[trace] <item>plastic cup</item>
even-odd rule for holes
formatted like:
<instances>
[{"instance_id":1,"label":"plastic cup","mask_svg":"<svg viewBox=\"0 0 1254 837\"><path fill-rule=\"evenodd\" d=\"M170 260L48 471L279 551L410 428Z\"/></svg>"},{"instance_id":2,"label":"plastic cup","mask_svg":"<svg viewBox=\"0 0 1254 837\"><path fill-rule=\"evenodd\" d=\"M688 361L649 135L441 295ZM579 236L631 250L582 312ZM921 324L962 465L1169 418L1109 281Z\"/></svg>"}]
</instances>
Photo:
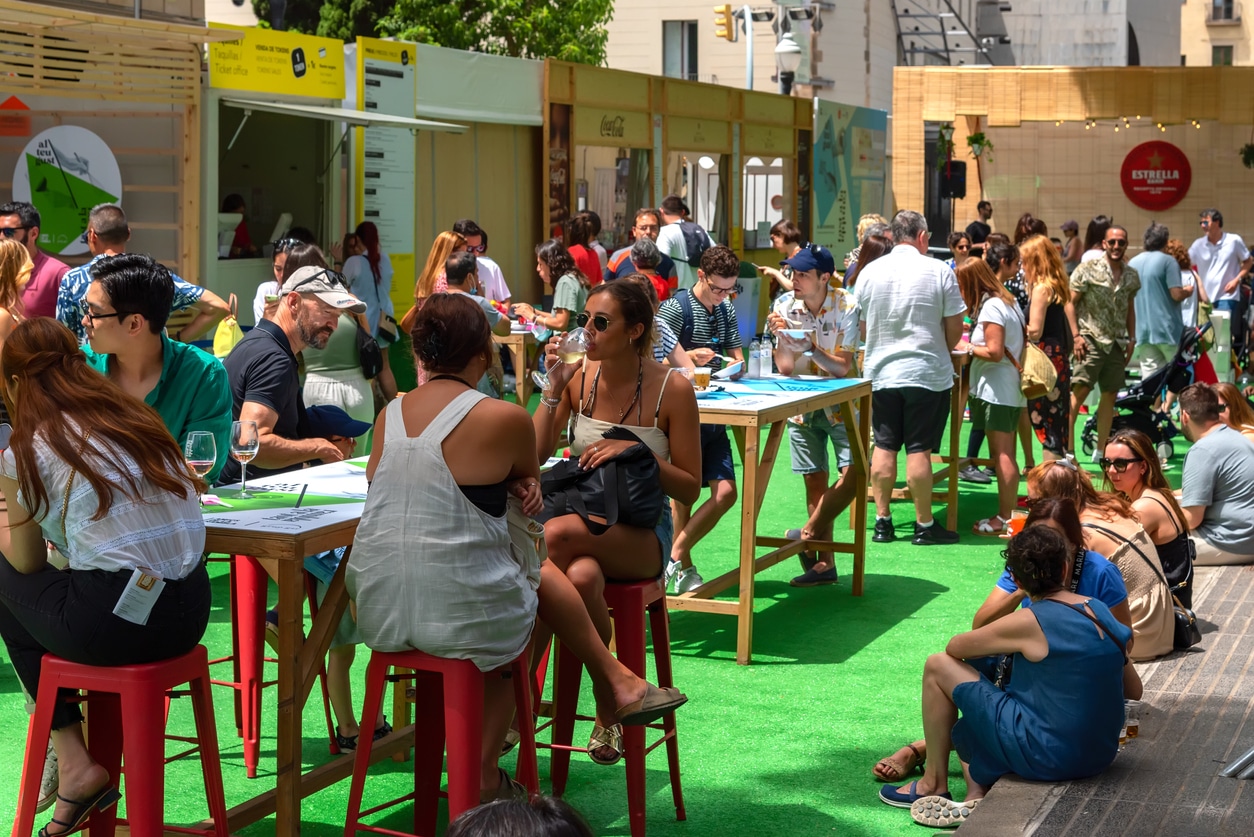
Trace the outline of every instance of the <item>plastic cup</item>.
<instances>
[{"instance_id":1,"label":"plastic cup","mask_svg":"<svg viewBox=\"0 0 1254 837\"><path fill-rule=\"evenodd\" d=\"M698 367L693 372L693 382L695 387L699 390L706 390L710 384L711 376L711 369L708 367Z\"/></svg>"},{"instance_id":2,"label":"plastic cup","mask_svg":"<svg viewBox=\"0 0 1254 837\"><path fill-rule=\"evenodd\" d=\"M1130 740L1139 737L1139 721L1143 703L1138 700L1125 700L1125 716L1126 738Z\"/></svg>"},{"instance_id":3,"label":"plastic cup","mask_svg":"<svg viewBox=\"0 0 1254 837\"><path fill-rule=\"evenodd\" d=\"M1007 531L1012 538L1022 532L1026 522L1026 517L1020 516L1014 516L1007 522Z\"/></svg>"}]
</instances>

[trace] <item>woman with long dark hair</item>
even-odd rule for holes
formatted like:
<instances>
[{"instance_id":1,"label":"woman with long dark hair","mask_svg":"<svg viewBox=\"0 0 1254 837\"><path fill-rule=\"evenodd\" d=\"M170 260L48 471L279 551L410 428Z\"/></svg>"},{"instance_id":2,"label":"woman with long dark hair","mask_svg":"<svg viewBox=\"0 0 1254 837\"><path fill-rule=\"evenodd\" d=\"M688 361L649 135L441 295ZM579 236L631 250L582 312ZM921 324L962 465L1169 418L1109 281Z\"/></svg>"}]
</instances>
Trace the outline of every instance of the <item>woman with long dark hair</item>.
<instances>
[{"instance_id":1,"label":"woman with long dark hair","mask_svg":"<svg viewBox=\"0 0 1254 837\"><path fill-rule=\"evenodd\" d=\"M572 328L575 316L583 310L593 283L591 279L577 263L568 249L557 239L550 239L536 247L536 270L543 283L554 287L552 311L547 313L538 310L530 303L518 303L512 306L513 312L523 319L556 332L564 332Z\"/></svg>"},{"instance_id":2,"label":"woman with long dark hair","mask_svg":"<svg viewBox=\"0 0 1254 837\"><path fill-rule=\"evenodd\" d=\"M843 284L846 290L852 292L856 283L857 278L863 267L892 250L894 245L890 237L883 235L870 235L863 239L861 245L857 248L858 258L852 269L847 272L844 278Z\"/></svg>"},{"instance_id":3,"label":"woman with long dark hair","mask_svg":"<svg viewBox=\"0 0 1254 837\"><path fill-rule=\"evenodd\" d=\"M355 232L359 245L365 252L346 257L342 272L350 291L367 305L365 328L380 346L383 359L382 369L377 379L385 401L395 396L397 388L387 357L388 346L398 338L394 326L387 329L380 328L383 322L394 318L394 304L391 297L391 289L394 272L388 255L381 251L378 229L374 222L364 221L357 226ZM369 411L373 413L372 398Z\"/></svg>"},{"instance_id":4,"label":"woman with long dark hair","mask_svg":"<svg viewBox=\"0 0 1254 837\"><path fill-rule=\"evenodd\" d=\"M10 445L0 461L0 486L8 505L9 524L0 567L0 631L19 677L32 697L38 694L41 660L46 652L84 665L115 666L155 662L186 654L201 640L208 620L212 596L203 560L205 533L198 497L206 486L191 470L157 412L90 368L69 330L51 318L31 318L15 327L0 353L4 374L3 395L14 421ZM79 706L65 694L54 710L52 739L59 770L58 800L48 832L59 835L77 830L95 809L106 809L120 798L105 768L94 761L86 749ZM142 574L161 580L145 619L114 613L121 598ZM48 565L48 540L69 562L69 572L56 571ZM97 328L125 328L126 311L119 318L98 321Z\"/></svg>"},{"instance_id":5,"label":"woman with long dark hair","mask_svg":"<svg viewBox=\"0 0 1254 837\"><path fill-rule=\"evenodd\" d=\"M593 245L600 230L600 220L594 213L585 211L576 214L571 220L568 226L568 252L575 264L592 286L599 285L603 277L603 268Z\"/></svg>"},{"instance_id":6,"label":"woman with long dark hair","mask_svg":"<svg viewBox=\"0 0 1254 837\"><path fill-rule=\"evenodd\" d=\"M1106 234L1113 223L1113 219L1105 215L1099 215L1090 220L1087 226L1084 239L1084 249L1080 259L1081 263L1103 257L1105 252L1104 243Z\"/></svg>"}]
</instances>

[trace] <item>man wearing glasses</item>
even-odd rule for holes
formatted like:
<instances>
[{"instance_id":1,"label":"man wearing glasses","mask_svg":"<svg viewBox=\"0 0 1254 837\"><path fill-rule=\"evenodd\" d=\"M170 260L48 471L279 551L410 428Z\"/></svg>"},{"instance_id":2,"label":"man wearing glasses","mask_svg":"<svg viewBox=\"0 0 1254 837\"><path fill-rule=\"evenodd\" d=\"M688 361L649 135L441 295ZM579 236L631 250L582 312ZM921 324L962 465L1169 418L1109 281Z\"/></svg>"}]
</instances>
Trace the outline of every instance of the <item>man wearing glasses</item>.
<instances>
[{"instance_id":1,"label":"man wearing glasses","mask_svg":"<svg viewBox=\"0 0 1254 837\"><path fill-rule=\"evenodd\" d=\"M299 468L308 461L338 462L353 454L353 437L315 438L303 402L296 355L307 347L323 349L339 322L341 312L365 313L366 305L348 292L339 274L322 267L308 266L296 270L280 288L278 306L272 318L262 320L237 344L224 362L229 378L233 402L233 420L257 422L259 448L255 459L249 465L249 475L267 476ZM219 482L226 484L240 480L240 465L232 458L225 463Z\"/></svg>"},{"instance_id":2,"label":"man wearing glasses","mask_svg":"<svg viewBox=\"0 0 1254 837\"><path fill-rule=\"evenodd\" d=\"M54 316L57 296L62 279L70 269L68 265L44 253L38 245L41 219L40 213L32 204L25 202L10 202L0 206L0 235L14 239L25 245L33 263L33 272L22 294L26 317Z\"/></svg>"},{"instance_id":3,"label":"man wearing glasses","mask_svg":"<svg viewBox=\"0 0 1254 837\"><path fill-rule=\"evenodd\" d=\"M678 337L680 345L697 367L707 367L713 372L722 368L726 356L743 362L736 312L731 297L739 280L740 260L730 248L719 245L708 249L702 254L695 287L679 292L662 303L657 314ZM676 532L666 573L667 587L674 578L677 595L699 588L705 582L692 563L691 550L735 503L737 495L730 439L725 426L702 424L701 428L702 482L710 487L710 498L694 512L691 507L676 502L672 504Z\"/></svg>"},{"instance_id":4,"label":"man wearing glasses","mask_svg":"<svg viewBox=\"0 0 1254 837\"><path fill-rule=\"evenodd\" d=\"M472 219L461 219L454 223L452 231L462 236L466 242L466 250L476 257L477 280L480 293L484 298L502 303L508 303L512 295L498 264L486 255L488 248L488 233Z\"/></svg>"},{"instance_id":5,"label":"man wearing glasses","mask_svg":"<svg viewBox=\"0 0 1254 837\"><path fill-rule=\"evenodd\" d=\"M91 210L88 221L87 242L94 259L67 272L61 282L56 298L55 317L74 333L81 344L88 338L83 323L85 313L85 297L92 280L91 268L102 258L126 253L131 234L125 214L119 205L102 203ZM228 304L214 293L172 274L175 290L171 313L189 308L195 309L195 317L174 336L177 341L188 342L203 334L229 313Z\"/></svg>"},{"instance_id":6,"label":"man wearing glasses","mask_svg":"<svg viewBox=\"0 0 1254 837\"><path fill-rule=\"evenodd\" d=\"M1214 310L1231 312L1231 347L1239 355L1244 343L1244 318L1241 314L1241 285L1250 274L1254 259L1240 236L1223 231L1223 215L1218 210L1207 208L1200 213L1199 227L1201 234L1189 248L1189 256L1200 277L1199 298L1202 303L1212 303Z\"/></svg>"},{"instance_id":7,"label":"man wearing glasses","mask_svg":"<svg viewBox=\"0 0 1254 837\"><path fill-rule=\"evenodd\" d=\"M1074 454L1075 440L1074 423L1079 416L1079 409L1095 386L1101 391L1096 424L1098 435L1095 457L1104 451L1111 427L1116 397L1125 380L1125 369L1135 352L1136 317L1134 299L1142 284L1137 271L1124 263L1128 242L1128 233L1122 226L1112 225L1107 231L1103 242L1104 257L1083 262L1069 278L1073 306L1067 310L1074 341L1071 408L1072 422L1071 447Z\"/></svg>"},{"instance_id":8,"label":"man wearing glasses","mask_svg":"<svg viewBox=\"0 0 1254 837\"><path fill-rule=\"evenodd\" d=\"M659 211L651 208L642 208L636 212L634 224L631 231L633 242L647 238L657 243L661 227ZM631 244L614 252L610 257L604 279L608 281L619 279L635 271L631 257ZM675 262L668 255L659 252L660 259L656 267L657 274L667 281L668 289L672 291L677 287Z\"/></svg>"}]
</instances>

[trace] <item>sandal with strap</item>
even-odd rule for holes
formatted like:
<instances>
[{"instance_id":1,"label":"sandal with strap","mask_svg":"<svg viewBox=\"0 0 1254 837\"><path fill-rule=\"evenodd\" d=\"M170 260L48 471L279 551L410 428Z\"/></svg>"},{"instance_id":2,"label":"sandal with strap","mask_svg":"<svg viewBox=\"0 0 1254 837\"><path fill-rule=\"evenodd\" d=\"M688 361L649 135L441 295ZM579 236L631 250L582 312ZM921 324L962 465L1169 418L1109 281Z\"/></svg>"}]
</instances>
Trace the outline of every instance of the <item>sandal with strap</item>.
<instances>
[{"instance_id":1,"label":"sandal with strap","mask_svg":"<svg viewBox=\"0 0 1254 837\"><path fill-rule=\"evenodd\" d=\"M621 725L615 724L605 727L595 723L589 740L588 753L590 759L597 764L608 766L618 763L623 758L623 731ZM600 755L606 751L610 751L612 755Z\"/></svg>"},{"instance_id":2,"label":"sandal with strap","mask_svg":"<svg viewBox=\"0 0 1254 837\"><path fill-rule=\"evenodd\" d=\"M893 783L903 781L916 769L922 772L926 758L913 743L909 743L901 749L908 749L912 754L912 759L909 763L904 765L895 760L897 753L880 760L871 771L877 780ZM885 766L889 769L881 771L880 767ZM893 771L891 776L889 770ZM911 759L908 755L906 759Z\"/></svg>"},{"instance_id":3,"label":"sandal with strap","mask_svg":"<svg viewBox=\"0 0 1254 837\"><path fill-rule=\"evenodd\" d=\"M651 684L646 684L646 692L642 698L629 704L619 706L616 713L619 723L626 726L634 726L645 725L673 712L687 702L687 697L674 687L659 688Z\"/></svg>"},{"instance_id":4,"label":"sandal with strap","mask_svg":"<svg viewBox=\"0 0 1254 837\"><path fill-rule=\"evenodd\" d=\"M972 532L977 535L989 537L999 537L1009 532L1009 523L998 515L993 516L979 521L974 526ZM996 525L993 521L997 521Z\"/></svg>"},{"instance_id":5,"label":"sandal with strap","mask_svg":"<svg viewBox=\"0 0 1254 837\"><path fill-rule=\"evenodd\" d=\"M508 774L504 769L498 768L500 783L496 789L481 790L479 796L480 804L484 804L499 800L525 800L529 798L529 793L525 786L510 778Z\"/></svg>"},{"instance_id":6,"label":"sandal with strap","mask_svg":"<svg viewBox=\"0 0 1254 837\"><path fill-rule=\"evenodd\" d=\"M94 811L104 812L115 805L121 798L119 791L113 785L107 785L87 801L71 800L57 793L57 800L75 806L71 811L71 819L67 821L54 818L38 832L39 837L60 837L80 830ZM48 831L51 825L61 826L60 830L53 832Z\"/></svg>"}]
</instances>

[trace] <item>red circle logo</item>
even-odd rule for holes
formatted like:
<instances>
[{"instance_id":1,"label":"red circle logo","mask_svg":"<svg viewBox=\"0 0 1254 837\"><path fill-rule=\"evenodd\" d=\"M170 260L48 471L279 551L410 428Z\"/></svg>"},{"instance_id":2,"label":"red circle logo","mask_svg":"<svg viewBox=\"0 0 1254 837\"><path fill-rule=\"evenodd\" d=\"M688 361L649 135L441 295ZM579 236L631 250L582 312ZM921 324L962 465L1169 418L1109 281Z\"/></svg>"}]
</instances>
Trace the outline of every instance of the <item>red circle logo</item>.
<instances>
[{"instance_id":1,"label":"red circle logo","mask_svg":"<svg viewBox=\"0 0 1254 837\"><path fill-rule=\"evenodd\" d=\"M1132 149L1124 159L1120 173L1121 185L1126 196L1135 206L1148 211L1163 211L1176 205L1187 195L1191 182L1191 167L1185 154L1177 147L1169 143L1155 140L1143 143Z\"/></svg>"}]
</instances>

